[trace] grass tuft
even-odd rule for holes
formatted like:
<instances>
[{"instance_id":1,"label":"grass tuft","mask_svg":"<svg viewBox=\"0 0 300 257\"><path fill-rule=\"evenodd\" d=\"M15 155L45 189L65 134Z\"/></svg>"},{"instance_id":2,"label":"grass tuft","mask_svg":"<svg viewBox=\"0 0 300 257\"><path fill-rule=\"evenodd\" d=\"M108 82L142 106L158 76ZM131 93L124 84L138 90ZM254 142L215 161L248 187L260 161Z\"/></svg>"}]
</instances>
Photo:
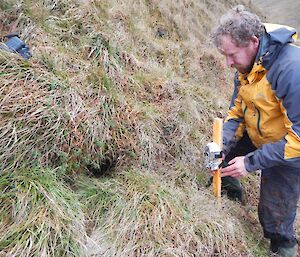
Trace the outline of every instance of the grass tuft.
<instances>
[{"instance_id":1,"label":"grass tuft","mask_svg":"<svg viewBox=\"0 0 300 257\"><path fill-rule=\"evenodd\" d=\"M1 192L0 203L0 244L1 254L8 256L85 256L85 249L83 244L86 239L83 214L81 210L81 206L78 202L75 194L69 189L58 179L53 171L36 168L29 170L25 169L21 169L11 173L2 174L0 181L0 188Z\"/></svg>"},{"instance_id":2,"label":"grass tuft","mask_svg":"<svg viewBox=\"0 0 300 257\"><path fill-rule=\"evenodd\" d=\"M194 255L201 256L253 256L247 249L245 233L241 224L231 210L234 206L226 200L218 204L206 190L198 190L196 185L192 182L187 183L190 189L176 187L172 181L168 182L152 174L144 174L133 170L129 170L114 178L87 182L91 187L87 187L80 183L88 211L97 222L97 226L91 231L88 249L90 255L101 256L190 256Z\"/></svg>"}]
</instances>

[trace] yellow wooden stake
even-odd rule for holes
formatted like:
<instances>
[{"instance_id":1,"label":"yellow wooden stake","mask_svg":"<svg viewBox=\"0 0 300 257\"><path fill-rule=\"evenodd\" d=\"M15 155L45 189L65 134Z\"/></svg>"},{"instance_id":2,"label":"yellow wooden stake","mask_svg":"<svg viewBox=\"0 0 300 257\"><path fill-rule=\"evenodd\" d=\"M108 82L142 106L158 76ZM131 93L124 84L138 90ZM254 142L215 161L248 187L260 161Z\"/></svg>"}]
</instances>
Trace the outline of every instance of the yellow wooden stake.
<instances>
[{"instance_id":1,"label":"yellow wooden stake","mask_svg":"<svg viewBox=\"0 0 300 257\"><path fill-rule=\"evenodd\" d=\"M223 120L220 118L214 118L213 129L213 142L214 142L219 145L220 149L222 150L223 132L222 134L223 128ZM220 169L214 171L213 180L213 192L216 197L221 197L221 178ZM221 164L221 159L220 162Z\"/></svg>"}]
</instances>

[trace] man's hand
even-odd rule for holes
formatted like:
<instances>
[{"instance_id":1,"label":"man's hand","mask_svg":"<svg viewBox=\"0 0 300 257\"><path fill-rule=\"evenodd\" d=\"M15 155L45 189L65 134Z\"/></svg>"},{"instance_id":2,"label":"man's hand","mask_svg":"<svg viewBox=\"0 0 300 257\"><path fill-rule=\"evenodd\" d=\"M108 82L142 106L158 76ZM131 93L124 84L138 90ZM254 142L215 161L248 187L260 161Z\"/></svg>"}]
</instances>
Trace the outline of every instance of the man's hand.
<instances>
[{"instance_id":1,"label":"man's hand","mask_svg":"<svg viewBox=\"0 0 300 257\"><path fill-rule=\"evenodd\" d=\"M245 158L244 156L240 156L233 159L228 163L229 165L228 167L224 168L221 169L221 177L228 176L239 178L246 176L248 173L246 169L245 170L244 158Z\"/></svg>"}]
</instances>

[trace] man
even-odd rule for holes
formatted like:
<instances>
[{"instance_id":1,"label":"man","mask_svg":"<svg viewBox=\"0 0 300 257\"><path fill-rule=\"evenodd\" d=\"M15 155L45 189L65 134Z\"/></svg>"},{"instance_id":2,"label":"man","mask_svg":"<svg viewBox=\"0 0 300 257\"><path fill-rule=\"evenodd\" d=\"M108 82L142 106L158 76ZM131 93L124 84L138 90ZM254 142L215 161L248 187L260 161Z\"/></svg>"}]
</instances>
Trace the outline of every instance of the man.
<instances>
[{"instance_id":1,"label":"man","mask_svg":"<svg viewBox=\"0 0 300 257\"><path fill-rule=\"evenodd\" d=\"M239 140L246 134L254 145L250 153L236 157L229 161L229 166L222 169L222 177L229 176L236 178L240 178L255 170L261 170L261 186L258 210L260 222L263 228L264 236L270 240L270 252L283 257L295 257L297 253L297 242L293 228L300 191L300 59L300 49L292 44L296 36L296 31L289 27L264 25L256 15L244 10L244 6L236 6L221 18L220 23L213 33L214 44L225 58L228 66L236 69L235 84L235 91L233 95L231 106L224 124L223 136L224 140L223 148L225 156L233 149L237 150Z\"/></svg>"}]
</instances>

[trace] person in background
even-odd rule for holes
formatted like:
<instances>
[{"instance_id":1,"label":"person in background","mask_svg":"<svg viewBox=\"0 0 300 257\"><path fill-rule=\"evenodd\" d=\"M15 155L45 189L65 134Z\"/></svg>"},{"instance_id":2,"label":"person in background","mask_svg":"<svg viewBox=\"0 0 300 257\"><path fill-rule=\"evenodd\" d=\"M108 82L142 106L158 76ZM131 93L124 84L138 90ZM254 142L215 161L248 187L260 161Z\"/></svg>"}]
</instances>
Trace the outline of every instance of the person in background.
<instances>
[{"instance_id":1,"label":"person in background","mask_svg":"<svg viewBox=\"0 0 300 257\"><path fill-rule=\"evenodd\" d=\"M285 257L297 257L297 241L295 237L294 224L300 192L300 54L300 48L294 45L297 35L295 30L289 27L271 24L263 24L257 15L245 10L244 6L238 5L221 17L219 24L213 32L212 37L215 45L226 60L227 66L236 70L234 82L235 87L230 108L223 127L223 151L225 156L234 151L236 157L229 161L229 166L222 169L222 177L228 176L239 179L256 170L261 170L261 177L260 196L258 209L259 219L263 229L264 237L270 239L270 255ZM243 149L243 140L254 145L248 152Z\"/></svg>"}]
</instances>

